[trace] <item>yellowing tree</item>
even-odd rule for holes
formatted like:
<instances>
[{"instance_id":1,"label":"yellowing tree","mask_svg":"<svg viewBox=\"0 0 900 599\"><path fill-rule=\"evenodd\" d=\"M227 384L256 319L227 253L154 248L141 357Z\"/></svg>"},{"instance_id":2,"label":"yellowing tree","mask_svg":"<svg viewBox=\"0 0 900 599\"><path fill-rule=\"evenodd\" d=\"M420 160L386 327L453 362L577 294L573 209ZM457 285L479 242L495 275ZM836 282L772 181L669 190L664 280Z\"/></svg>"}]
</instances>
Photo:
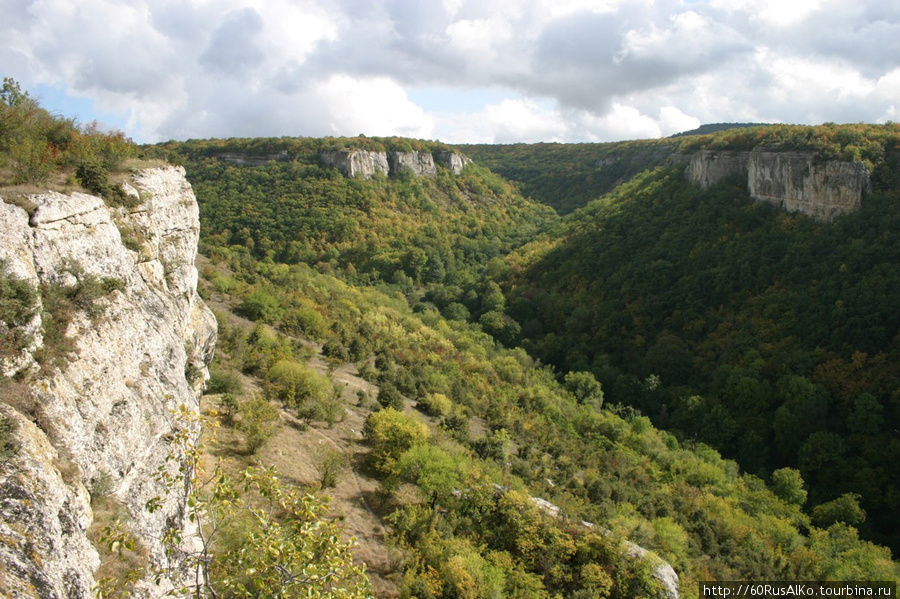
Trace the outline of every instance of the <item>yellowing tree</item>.
<instances>
[{"instance_id":1,"label":"yellowing tree","mask_svg":"<svg viewBox=\"0 0 900 599\"><path fill-rule=\"evenodd\" d=\"M372 447L371 458L373 466L380 472L387 475L396 474L396 463L401 454L415 445L428 441L430 434L426 425L415 417L409 416L392 408L387 408L369 415L365 423L363 433L365 438Z\"/></svg>"}]
</instances>

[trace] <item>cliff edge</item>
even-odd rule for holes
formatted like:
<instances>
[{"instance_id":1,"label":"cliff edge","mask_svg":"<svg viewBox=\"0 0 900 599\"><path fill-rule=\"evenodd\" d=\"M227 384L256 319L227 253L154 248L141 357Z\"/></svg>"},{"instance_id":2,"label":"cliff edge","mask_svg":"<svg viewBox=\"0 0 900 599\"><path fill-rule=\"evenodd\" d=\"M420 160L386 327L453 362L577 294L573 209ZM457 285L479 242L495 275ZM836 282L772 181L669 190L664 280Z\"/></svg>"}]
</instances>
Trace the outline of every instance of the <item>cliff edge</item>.
<instances>
[{"instance_id":1,"label":"cliff edge","mask_svg":"<svg viewBox=\"0 0 900 599\"><path fill-rule=\"evenodd\" d=\"M871 190L870 174L862 163L837 160L822 160L808 152L781 152L756 149L749 152L722 152L703 150L690 155L686 160L687 164L685 175L688 180L704 189L728 176L739 175L746 178L748 190L753 199L769 203L790 212L800 212L821 221L830 221L839 215L854 212L860 208L864 193Z\"/></svg>"},{"instance_id":2,"label":"cliff edge","mask_svg":"<svg viewBox=\"0 0 900 599\"><path fill-rule=\"evenodd\" d=\"M113 208L97 197L81 193L62 194L51 192L0 202L0 273L23 305L17 321L0 322L0 417L12 434L13 456L0 464L0 586L12 597L92 597L101 557L87 530L104 524L94 512L99 499L135 538L140 565L173 566L158 587L149 579L135 585L138 596L178 586L177 564L169 564L160 539L168 528L186 529L184 506L188 483L164 487L153 475L160 469L176 470L183 459L176 432L183 429L195 436L197 425L177 417L180 408L196 412L217 335L215 317L197 294L197 272L194 266L199 234L199 210L182 168L164 167L136 171L124 186L130 201ZM157 497L162 505L151 513L146 504Z\"/></svg>"}]
</instances>

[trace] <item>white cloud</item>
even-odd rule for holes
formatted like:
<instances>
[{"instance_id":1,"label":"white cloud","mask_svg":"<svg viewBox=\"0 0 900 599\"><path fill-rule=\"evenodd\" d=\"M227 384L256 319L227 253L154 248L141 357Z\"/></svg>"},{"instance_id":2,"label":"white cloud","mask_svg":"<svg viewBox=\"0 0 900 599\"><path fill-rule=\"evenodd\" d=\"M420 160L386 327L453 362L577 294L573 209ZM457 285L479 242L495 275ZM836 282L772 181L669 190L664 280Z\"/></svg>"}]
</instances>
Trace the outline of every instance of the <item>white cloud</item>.
<instances>
[{"instance_id":1,"label":"white cloud","mask_svg":"<svg viewBox=\"0 0 900 599\"><path fill-rule=\"evenodd\" d=\"M387 78L357 79L344 75L336 75L316 87L316 95L328 113L328 128L332 134L349 136L363 133L378 136L395 135L418 138L429 138L433 135L434 121L421 108L410 102L403 88Z\"/></svg>"},{"instance_id":2,"label":"white cloud","mask_svg":"<svg viewBox=\"0 0 900 599\"><path fill-rule=\"evenodd\" d=\"M857 122L896 118L900 61L900 4L878 0L447 0L429 3L413 0L15 0L0 5L0 71L24 84L49 86L73 97L92 98L97 109L129 122L129 134L145 141L191 136L369 134L452 136L454 141L604 140L668 134L699 121ZM444 89L465 100L456 109L418 93L405 90Z\"/></svg>"},{"instance_id":3,"label":"white cloud","mask_svg":"<svg viewBox=\"0 0 900 599\"><path fill-rule=\"evenodd\" d=\"M805 19L820 8L821 2L817 0L711 0L710 5L730 11L739 11L747 13L750 19L759 20L769 25L783 27L795 24Z\"/></svg>"},{"instance_id":4,"label":"white cloud","mask_svg":"<svg viewBox=\"0 0 900 599\"><path fill-rule=\"evenodd\" d=\"M675 106L664 106L660 109L659 124L660 133L664 136L670 136L676 133L693 130L699 127L702 123L700 119L696 117L687 115Z\"/></svg>"}]
</instances>

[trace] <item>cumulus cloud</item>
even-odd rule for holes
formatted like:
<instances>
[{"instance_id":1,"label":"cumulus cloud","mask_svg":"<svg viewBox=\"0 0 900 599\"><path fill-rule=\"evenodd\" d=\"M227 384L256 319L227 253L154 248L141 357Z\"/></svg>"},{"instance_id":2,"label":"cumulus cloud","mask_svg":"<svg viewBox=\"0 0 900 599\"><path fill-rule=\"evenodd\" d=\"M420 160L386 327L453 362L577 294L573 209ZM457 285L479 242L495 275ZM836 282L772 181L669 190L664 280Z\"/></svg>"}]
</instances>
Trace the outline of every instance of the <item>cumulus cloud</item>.
<instances>
[{"instance_id":1,"label":"cumulus cloud","mask_svg":"<svg viewBox=\"0 0 900 599\"><path fill-rule=\"evenodd\" d=\"M172 138L283 135L402 135L443 138L449 141L599 141L667 135L705 122L750 121L810 123L876 121L896 118L900 61L900 5L878 0L479 0L216 0L11 0L0 7L0 71L28 86L48 86L72 97L92 99L98 111L119 114L130 134L146 142ZM455 108L433 104L416 89L446 89L467 100Z\"/></svg>"}]
</instances>

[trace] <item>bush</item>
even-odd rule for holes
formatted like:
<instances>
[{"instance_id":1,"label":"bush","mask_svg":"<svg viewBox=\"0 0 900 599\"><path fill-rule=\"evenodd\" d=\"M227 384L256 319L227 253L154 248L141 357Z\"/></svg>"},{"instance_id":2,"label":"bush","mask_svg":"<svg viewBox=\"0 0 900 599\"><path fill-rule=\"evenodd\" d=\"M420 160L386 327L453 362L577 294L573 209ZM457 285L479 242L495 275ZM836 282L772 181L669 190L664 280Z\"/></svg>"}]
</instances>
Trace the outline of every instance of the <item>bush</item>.
<instances>
[{"instance_id":1,"label":"bush","mask_svg":"<svg viewBox=\"0 0 900 599\"><path fill-rule=\"evenodd\" d=\"M339 395L330 378L317 372L298 362L290 360L280 360L274 364L268 373L266 389L269 397L280 401L299 416L307 420L324 420L330 425L337 421L340 415L341 405L338 399Z\"/></svg>"},{"instance_id":2,"label":"bush","mask_svg":"<svg viewBox=\"0 0 900 599\"><path fill-rule=\"evenodd\" d=\"M18 454L19 448L19 444L15 437L17 427L17 423L4 415L0 414L0 468L10 461Z\"/></svg>"},{"instance_id":3,"label":"bush","mask_svg":"<svg viewBox=\"0 0 900 599\"><path fill-rule=\"evenodd\" d=\"M240 376L236 371L219 368L210 368L210 376L205 393L212 394L228 394L241 395L243 392L243 387Z\"/></svg>"},{"instance_id":4,"label":"bush","mask_svg":"<svg viewBox=\"0 0 900 599\"><path fill-rule=\"evenodd\" d=\"M5 274L6 261L0 260L0 323L4 324L10 328L24 324L33 316L36 307L37 295L36 290L27 281Z\"/></svg>"},{"instance_id":5,"label":"bush","mask_svg":"<svg viewBox=\"0 0 900 599\"><path fill-rule=\"evenodd\" d=\"M284 315L284 311L278 299L266 291L258 290L253 292L244 299L239 310L241 314L254 321L261 321L270 324L278 323Z\"/></svg>"},{"instance_id":6,"label":"bush","mask_svg":"<svg viewBox=\"0 0 900 599\"><path fill-rule=\"evenodd\" d=\"M239 413L239 403L235 395L228 393L223 393L220 398L219 403L219 408L223 421L227 424L232 424L235 416Z\"/></svg>"},{"instance_id":7,"label":"bush","mask_svg":"<svg viewBox=\"0 0 900 599\"><path fill-rule=\"evenodd\" d=\"M280 421L279 410L263 398L257 396L240 405L240 419L236 428L244 434L247 449L248 453L254 453L263 446L268 439L274 434Z\"/></svg>"},{"instance_id":8,"label":"bush","mask_svg":"<svg viewBox=\"0 0 900 599\"><path fill-rule=\"evenodd\" d=\"M365 422L363 433L365 439L372 447L370 459L374 468L379 472L387 475L395 473L395 464L400 455L415 445L426 442L430 436L429 430L425 424L414 417L408 416L392 408L387 408L369 415Z\"/></svg>"},{"instance_id":9,"label":"bush","mask_svg":"<svg viewBox=\"0 0 900 599\"><path fill-rule=\"evenodd\" d=\"M348 455L336 449L328 448L316 456L316 465L320 475L320 485L322 489L334 487L340 474L350 466L350 459Z\"/></svg>"},{"instance_id":10,"label":"bush","mask_svg":"<svg viewBox=\"0 0 900 599\"><path fill-rule=\"evenodd\" d=\"M389 382L386 382L381 384L377 398L380 405L385 408L391 408L402 412L404 405L402 395L395 385Z\"/></svg>"},{"instance_id":11,"label":"bush","mask_svg":"<svg viewBox=\"0 0 900 599\"><path fill-rule=\"evenodd\" d=\"M27 323L35 313L37 301L37 291L26 281L4 274L5 263L0 259L0 352L6 355L14 354L26 346L29 341L17 328Z\"/></svg>"},{"instance_id":12,"label":"bush","mask_svg":"<svg viewBox=\"0 0 900 599\"><path fill-rule=\"evenodd\" d=\"M428 393L426 396L418 401L417 407L427 415L435 417L445 417L451 413L453 406L452 401L445 395L441 393Z\"/></svg>"},{"instance_id":13,"label":"bush","mask_svg":"<svg viewBox=\"0 0 900 599\"><path fill-rule=\"evenodd\" d=\"M853 493L846 493L835 499L829 502L818 505L812 510L811 517L813 524L825 528L840 522L853 526L866 520L866 512L860 507L859 503L860 495Z\"/></svg>"},{"instance_id":14,"label":"bush","mask_svg":"<svg viewBox=\"0 0 900 599\"><path fill-rule=\"evenodd\" d=\"M325 376L316 372L305 365L292 360L280 360L272 366L267 375L267 388L271 397L284 403L287 407L295 408L304 401L310 399L316 400L323 399L331 395L333 389L330 380Z\"/></svg>"},{"instance_id":15,"label":"bush","mask_svg":"<svg viewBox=\"0 0 900 599\"><path fill-rule=\"evenodd\" d=\"M132 196L126 193L122 186L109 182L109 173L106 167L96 162L82 162L76 169L76 178L85 189L103 199L109 204L115 206L133 207L141 203L140 197Z\"/></svg>"}]
</instances>

